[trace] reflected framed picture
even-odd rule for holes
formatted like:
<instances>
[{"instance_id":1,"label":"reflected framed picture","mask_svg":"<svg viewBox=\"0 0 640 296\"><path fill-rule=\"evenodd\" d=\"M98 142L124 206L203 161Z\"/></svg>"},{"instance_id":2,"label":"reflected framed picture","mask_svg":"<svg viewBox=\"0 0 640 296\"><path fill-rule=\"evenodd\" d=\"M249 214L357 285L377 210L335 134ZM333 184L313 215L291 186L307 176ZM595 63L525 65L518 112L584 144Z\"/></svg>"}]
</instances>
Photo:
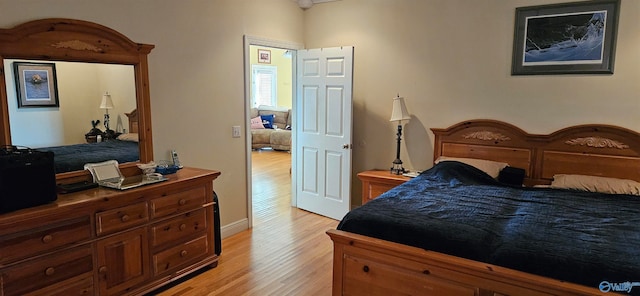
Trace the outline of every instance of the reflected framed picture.
<instances>
[{"instance_id":1,"label":"reflected framed picture","mask_svg":"<svg viewBox=\"0 0 640 296\"><path fill-rule=\"evenodd\" d=\"M18 108L31 107L59 107L59 103L57 85L56 71L54 63L38 63L15 62L13 63L18 103Z\"/></svg>"},{"instance_id":2,"label":"reflected framed picture","mask_svg":"<svg viewBox=\"0 0 640 296\"><path fill-rule=\"evenodd\" d=\"M271 62L271 52L270 50L258 49L258 62L261 63L265 63L270 64Z\"/></svg>"},{"instance_id":3,"label":"reflected framed picture","mask_svg":"<svg viewBox=\"0 0 640 296\"><path fill-rule=\"evenodd\" d=\"M516 8L515 26L512 65L512 75L580 74L613 74L614 59L620 0L603 0L599 1L588 1Z\"/></svg>"}]
</instances>

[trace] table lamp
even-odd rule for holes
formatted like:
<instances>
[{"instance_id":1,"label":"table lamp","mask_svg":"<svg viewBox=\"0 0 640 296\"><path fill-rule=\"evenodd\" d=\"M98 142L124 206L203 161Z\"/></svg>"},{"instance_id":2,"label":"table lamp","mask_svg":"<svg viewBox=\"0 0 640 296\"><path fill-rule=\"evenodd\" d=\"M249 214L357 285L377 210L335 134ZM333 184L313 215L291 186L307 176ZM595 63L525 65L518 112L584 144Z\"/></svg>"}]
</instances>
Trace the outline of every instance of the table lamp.
<instances>
[{"instance_id":1,"label":"table lamp","mask_svg":"<svg viewBox=\"0 0 640 296\"><path fill-rule=\"evenodd\" d=\"M392 174L400 175L407 172L403 167L400 158L400 147L402 132L402 122L405 121L405 123L409 121L411 117L407 111L405 103L403 97L399 97L399 93L393 100L393 107L390 122L398 121L397 132L397 146L396 157L390 170Z\"/></svg>"}]
</instances>

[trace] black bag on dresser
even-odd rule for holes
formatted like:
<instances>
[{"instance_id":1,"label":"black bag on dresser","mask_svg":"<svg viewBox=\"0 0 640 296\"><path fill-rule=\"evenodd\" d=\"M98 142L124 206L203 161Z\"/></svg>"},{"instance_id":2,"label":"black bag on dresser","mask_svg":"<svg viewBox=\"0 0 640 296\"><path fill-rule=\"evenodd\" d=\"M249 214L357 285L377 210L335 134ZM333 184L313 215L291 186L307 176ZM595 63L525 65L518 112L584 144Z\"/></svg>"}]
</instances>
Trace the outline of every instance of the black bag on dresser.
<instances>
[{"instance_id":1,"label":"black bag on dresser","mask_svg":"<svg viewBox=\"0 0 640 296\"><path fill-rule=\"evenodd\" d=\"M4 213L16 210L45 204L57 200L55 172L53 160L54 156L52 152L43 152L27 148L25 149L20 149L14 146L8 146L0 149L0 213Z\"/></svg>"}]
</instances>

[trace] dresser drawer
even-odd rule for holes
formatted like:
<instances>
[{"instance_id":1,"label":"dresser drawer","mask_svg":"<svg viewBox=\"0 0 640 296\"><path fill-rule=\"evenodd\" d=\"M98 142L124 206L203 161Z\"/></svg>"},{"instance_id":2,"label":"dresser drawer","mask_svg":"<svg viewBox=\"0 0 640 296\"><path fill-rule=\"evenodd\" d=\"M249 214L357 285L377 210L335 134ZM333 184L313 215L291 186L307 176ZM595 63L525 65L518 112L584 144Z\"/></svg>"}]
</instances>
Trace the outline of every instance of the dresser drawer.
<instances>
[{"instance_id":1,"label":"dresser drawer","mask_svg":"<svg viewBox=\"0 0 640 296\"><path fill-rule=\"evenodd\" d=\"M43 259L35 259L7 269L1 273L3 291L5 296L14 295L23 295L75 277L85 277L93 271L93 265L92 252L90 246L80 248L65 252L59 253L55 256Z\"/></svg>"},{"instance_id":2,"label":"dresser drawer","mask_svg":"<svg viewBox=\"0 0 640 296\"><path fill-rule=\"evenodd\" d=\"M198 187L183 191L172 193L162 197L153 199L151 202L151 215L152 219L163 217L198 208L207 202L208 193L206 190L205 186Z\"/></svg>"},{"instance_id":3,"label":"dresser drawer","mask_svg":"<svg viewBox=\"0 0 640 296\"><path fill-rule=\"evenodd\" d=\"M161 223L154 224L151 228L151 239L152 247L158 246L173 241L178 241L194 234L202 232L207 228L206 217L206 210L205 208L184 214Z\"/></svg>"},{"instance_id":4,"label":"dresser drawer","mask_svg":"<svg viewBox=\"0 0 640 296\"><path fill-rule=\"evenodd\" d=\"M95 295L94 290L93 276L89 274L89 275L81 277L80 278L58 283L54 286L48 287L45 289L35 291L30 293L24 294L24 296L78 296L87 295L85 296Z\"/></svg>"},{"instance_id":5,"label":"dresser drawer","mask_svg":"<svg viewBox=\"0 0 640 296\"><path fill-rule=\"evenodd\" d=\"M198 260L203 257L208 253L209 243L206 235L205 235L185 243L168 249L158 253L153 256L153 260L154 272L156 275L165 272L174 270L191 262Z\"/></svg>"},{"instance_id":6,"label":"dresser drawer","mask_svg":"<svg viewBox=\"0 0 640 296\"><path fill-rule=\"evenodd\" d=\"M51 251L59 247L67 246L87 240L91 238L91 226L89 216L85 216L74 219L49 222L46 227L40 228L35 231L26 231L0 237L0 265L29 257L44 252ZM46 218L42 220L46 221Z\"/></svg>"},{"instance_id":7,"label":"dresser drawer","mask_svg":"<svg viewBox=\"0 0 640 296\"><path fill-rule=\"evenodd\" d=\"M97 213L96 216L96 232L98 236L115 232L122 230L129 229L134 226L141 225L149 221L147 203L143 202L115 209Z\"/></svg>"}]
</instances>

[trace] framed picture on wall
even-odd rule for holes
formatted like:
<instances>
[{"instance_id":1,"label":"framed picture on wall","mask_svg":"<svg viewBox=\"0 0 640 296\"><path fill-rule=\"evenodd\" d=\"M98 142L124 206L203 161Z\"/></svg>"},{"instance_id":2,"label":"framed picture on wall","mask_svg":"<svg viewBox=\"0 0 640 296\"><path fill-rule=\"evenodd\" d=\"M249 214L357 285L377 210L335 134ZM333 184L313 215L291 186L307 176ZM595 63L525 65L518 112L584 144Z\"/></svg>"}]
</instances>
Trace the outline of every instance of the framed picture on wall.
<instances>
[{"instance_id":1,"label":"framed picture on wall","mask_svg":"<svg viewBox=\"0 0 640 296\"><path fill-rule=\"evenodd\" d=\"M262 49L258 49L258 62L261 63L265 63L270 64L271 62L271 51L269 50Z\"/></svg>"},{"instance_id":2,"label":"framed picture on wall","mask_svg":"<svg viewBox=\"0 0 640 296\"><path fill-rule=\"evenodd\" d=\"M512 66L512 75L567 74L613 74L614 58L620 0L603 0L601 1L588 1L516 8L515 27Z\"/></svg>"},{"instance_id":3,"label":"framed picture on wall","mask_svg":"<svg viewBox=\"0 0 640 296\"><path fill-rule=\"evenodd\" d=\"M51 63L35 63L13 62L18 104L18 108L29 107L58 107L59 105L55 64Z\"/></svg>"}]
</instances>

